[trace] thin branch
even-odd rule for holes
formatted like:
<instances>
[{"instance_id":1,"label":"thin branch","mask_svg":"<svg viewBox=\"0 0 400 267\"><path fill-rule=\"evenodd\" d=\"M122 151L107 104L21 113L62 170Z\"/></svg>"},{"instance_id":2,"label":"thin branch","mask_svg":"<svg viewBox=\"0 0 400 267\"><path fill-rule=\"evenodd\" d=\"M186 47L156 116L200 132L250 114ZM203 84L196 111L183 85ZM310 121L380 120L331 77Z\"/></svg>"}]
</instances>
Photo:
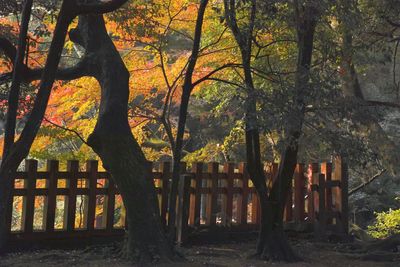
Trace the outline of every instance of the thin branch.
<instances>
[{"instance_id":1,"label":"thin branch","mask_svg":"<svg viewBox=\"0 0 400 267\"><path fill-rule=\"evenodd\" d=\"M210 77L211 78L207 78L207 80L212 81L220 82L226 84L227 84L240 88L244 89L246 88L241 85L242 84L235 83L231 81L225 80L220 78L216 78Z\"/></svg>"},{"instance_id":2,"label":"thin branch","mask_svg":"<svg viewBox=\"0 0 400 267\"><path fill-rule=\"evenodd\" d=\"M238 67L242 65L240 64L229 63L221 66L213 70L206 75L199 79L193 83L193 87L194 87L203 82L206 80L209 80L209 78L220 71L224 69L234 67Z\"/></svg>"},{"instance_id":3,"label":"thin branch","mask_svg":"<svg viewBox=\"0 0 400 267\"><path fill-rule=\"evenodd\" d=\"M400 83L397 82L396 71L397 59L397 55L400 42L400 40L397 40L395 47L395 49L393 57L393 71L392 69L393 75L393 82L396 89L397 99L399 99L399 95Z\"/></svg>"},{"instance_id":4,"label":"thin branch","mask_svg":"<svg viewBox=\"0 0 400 267\"><path fill-rule=\"evenodd\" d=\"M226 32L228 28L229 27L225 27L221 33L220 34L216 41L213 42L207 45L200 49L200 52L204 51L211 47L216 45L221 41L223 36Z\"/></svg>"},{"instance_id":5,"label":"thin branch","mask_svg":"<svg viewBox=\"0 0 400 267\"><path fill-rule=\"evenodd\" d=\"M350 196L355 193L362 189L384 174L385 172L386 174L386 169L382 169L384 170L381 170L367 181L358 186L354 188L349 191L348 196Z\"/></svg>"},{"instance_id":6,"label":"thin branch","mask_svg":"<svg viewBox=\"0 0 400 267\"><path fill-rule=\"evenodd\" d=\"M44 121L45 121L54 126L68 132L74 133L84 144L88 145L87 141L82 137L80 133L75 130L71 129L55 123L51 121L45 117L44 116Z\"/></svg>"}]
</instances>

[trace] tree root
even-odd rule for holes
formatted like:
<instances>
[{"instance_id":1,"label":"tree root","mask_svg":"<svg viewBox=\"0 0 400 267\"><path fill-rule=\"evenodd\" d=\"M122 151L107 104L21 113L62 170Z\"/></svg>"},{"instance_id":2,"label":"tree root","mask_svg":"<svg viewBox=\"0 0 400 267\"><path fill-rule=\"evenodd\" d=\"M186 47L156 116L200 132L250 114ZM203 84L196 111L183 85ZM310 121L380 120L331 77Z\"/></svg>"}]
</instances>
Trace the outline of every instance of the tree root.
<instances>
[{"instance_id":1,"label":"tree root","mask_svg":"<svg viewBox=\"0 0 400 267\"><path fill-rule=\"evenodd\" d=\"M166 264L176 262L183 262L186 260L183 255L183 254L178 252L174 249L169 249L163 248L160 244L154 245L146 244L148 245L138 244L129 244L127 237L120 251L120 257L129 261L133 264L139 264L139 266L154 266L154 264Z\"/></svg>"},{"instance_id":2,"label":"tree root","mask_svg":"<svg viewBox=\"0 0 400 267\"><path fill-rule=\"evenodd\" d=\"M297 262L302 260L293 250L286 237L284 233L276 234L274 233L267 237L263 240L259 241L259 242L256 254L253 255L249 258L264 260L264 261L281 262Z\"/></svg>"}]
</instances>

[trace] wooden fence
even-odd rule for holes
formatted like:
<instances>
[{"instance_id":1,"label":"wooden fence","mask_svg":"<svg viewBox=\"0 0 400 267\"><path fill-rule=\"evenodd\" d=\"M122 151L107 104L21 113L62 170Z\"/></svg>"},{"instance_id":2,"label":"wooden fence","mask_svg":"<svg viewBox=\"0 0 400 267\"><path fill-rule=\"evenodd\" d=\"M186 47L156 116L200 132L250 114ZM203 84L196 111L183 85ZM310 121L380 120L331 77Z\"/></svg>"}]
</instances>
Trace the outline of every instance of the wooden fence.
<instances>
[{"instance_id":1,"label":"wooden fence","mask_svg":"<svg viewBox=\"0 0 400 267\"><path fill-rule=\"evenodd\" d=\"M124 209L118 190L107 172L98 171L98 161L87 161L85 171L80 171L79 161L68 161L67 171L59 171L59 161L47 161L47 171L38 171L38 162L34 160L25 160L25 171L16 173L12 201L13 210L9 217L10 230L13 241L39 241L55 239L68 239L116 236L123 235L126 223ZM188 171L184 163L178 198L177 235L178 242L185 240L191 229L220 227L245 230L256 230L260 221L260 209L256 193L247 173L245 163L236 164L228 163L222 166L217 163L196 163ZM318 237L323 237L330 233L346 234L348 226L347 182L347 166L338 159L334 163L298 164L294 176L291 194L287 201L285 211L285 221L289 225L296 226L304 224L312 224ZM168 187L171 176L171 163L165 162L154 165L152 175L159 198L161 220L166 224L168 213ZM278 164L266 164L265 169L269 183L275 178Z\"/></svg>"}]
</instances>

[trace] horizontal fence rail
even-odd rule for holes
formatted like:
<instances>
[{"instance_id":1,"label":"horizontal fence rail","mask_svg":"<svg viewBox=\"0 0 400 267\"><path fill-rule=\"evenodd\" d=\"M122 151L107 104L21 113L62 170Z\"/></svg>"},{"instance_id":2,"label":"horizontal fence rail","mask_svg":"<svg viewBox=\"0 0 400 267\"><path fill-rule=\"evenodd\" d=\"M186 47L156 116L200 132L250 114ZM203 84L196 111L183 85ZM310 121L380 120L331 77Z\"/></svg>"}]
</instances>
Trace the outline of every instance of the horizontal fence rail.
<instances>
[{"instance_id":1,"label":"horizontal fence rail","mask_svg":"<svg viewBox=\"0 0 400 267\"><path fill-rule=\"evenodd\" d=\"M125 210L118 189L107 172L98 171L98 161L87 161L85 168L82 172L78 161L68 161L66 171L59 170L59 161L51 160L47 162L46 171L38 171L38 162L34 160L25 160L25 171L15 173L12 196L12 214L8 214L12 241L36 241L65 238L122 236L125 231L126 221ZM221 227L252 230L257 229L261 217L258 197L246 169L246 164L227 163L223 165L216 163L194 163L189 171L182 162L182 172L177 203L177 238L179 242L184 241L191 229ZM297 164L290 194L286 203L284 217L286 223L296 229L300 229L300 225L312 225L318 238L332 233L347 234L348 209L347 166L338 158L332 163ZM168 216L168 198L171 175L171 164L167 162L152 164L152 178L158 195L161 219L165 226ZM276 177L278 165L265 163L265 171L269 187Z\"/></svg>"}]
</instances>

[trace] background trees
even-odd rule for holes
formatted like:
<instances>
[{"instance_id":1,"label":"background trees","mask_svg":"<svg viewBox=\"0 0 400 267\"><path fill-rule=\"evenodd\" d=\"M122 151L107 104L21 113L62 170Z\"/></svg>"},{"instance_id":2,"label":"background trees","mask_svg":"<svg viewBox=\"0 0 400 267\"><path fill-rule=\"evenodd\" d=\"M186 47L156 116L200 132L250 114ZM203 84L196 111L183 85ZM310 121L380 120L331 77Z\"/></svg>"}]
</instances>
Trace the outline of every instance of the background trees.
<instances>
[{"instance_id":1,"label":"background trees","mask_svg":"<svg viewBox=\"0 0 400 267\"><path fill-rule=\"evenodd\" d=\"M98 142L124 146L117 140L109 140L101 133L120 130L132 150L121 156L134 163L132 169L143 165L146 159L155 161L174 159L174 189L179 175L179 161L248 161L251 174L263 202L264 226L276 224L278 229L263 227L257 252L267 258L294 258L283 241L281 251L273 251L271 244L284 239L283 234L268 239L272 231L280 231L284 201L296 161L326 159L340 154L351 164L351 183L355 188L377 173L397 174L398 151L399 85L398 73L399 23L398 14L399 4L395 1L317 1L308 0L288 1L219 1L154 0L150 1L131 1L103 19L114 46L108 39L100 18L79 22L78 27L102 28L100 41L113 55L100 52L118 65L122 79L113 80L120 74L106 67L106 61L92 61L107 70L108 79L87 71L88 49L96 53L105 47L94 49L72 37L63 42L70 20L74 28L78 22L69 15L55 42L58 47L51 46L51 34L56 35L56 20L61 1L34 1L32 9L26 0L25 15L20 16L21 6L18 1L0 1L1 21L0 37L1 57L0 72L1 120L9 126L0 130L4 141L3 164L7 170L16 169L32 145L29 156L37 158L77 158L83 160L99 156L115 176L122 176L122 166L113 160L113 147L100 148ZM376 203L368 202L372 209L383 209L382 202L398 205L394 198L398 180L383 177L380 188L390 193L383 194L366 185ZM265 160L282 162L276 183L268 187L263 172ZM354 217L364 220L357 210L365 206L364 187L355 194ZM111 92L110 80L120 92L111 103L99 94ZM124 128L106 126L116 122L107 117L107 112L118 113ZM96 13L115 9L105 3ZM172 193L170 225L174 222ZM151 196L151 185L141 184ZM42 67L52 70L42 77ZM118 5L124 1L111 1L112 5ZM132 77L128 84L126 69ZM137 176L145 176L142 168ZM21 142L14 143L14 134ZM132 225L139 219L132 216ZM115 48L124 62L119 61ZM160 228L154 217L155 228ZM29 28L26 23L30 16Z\"/></svg>"}]
</instances>

